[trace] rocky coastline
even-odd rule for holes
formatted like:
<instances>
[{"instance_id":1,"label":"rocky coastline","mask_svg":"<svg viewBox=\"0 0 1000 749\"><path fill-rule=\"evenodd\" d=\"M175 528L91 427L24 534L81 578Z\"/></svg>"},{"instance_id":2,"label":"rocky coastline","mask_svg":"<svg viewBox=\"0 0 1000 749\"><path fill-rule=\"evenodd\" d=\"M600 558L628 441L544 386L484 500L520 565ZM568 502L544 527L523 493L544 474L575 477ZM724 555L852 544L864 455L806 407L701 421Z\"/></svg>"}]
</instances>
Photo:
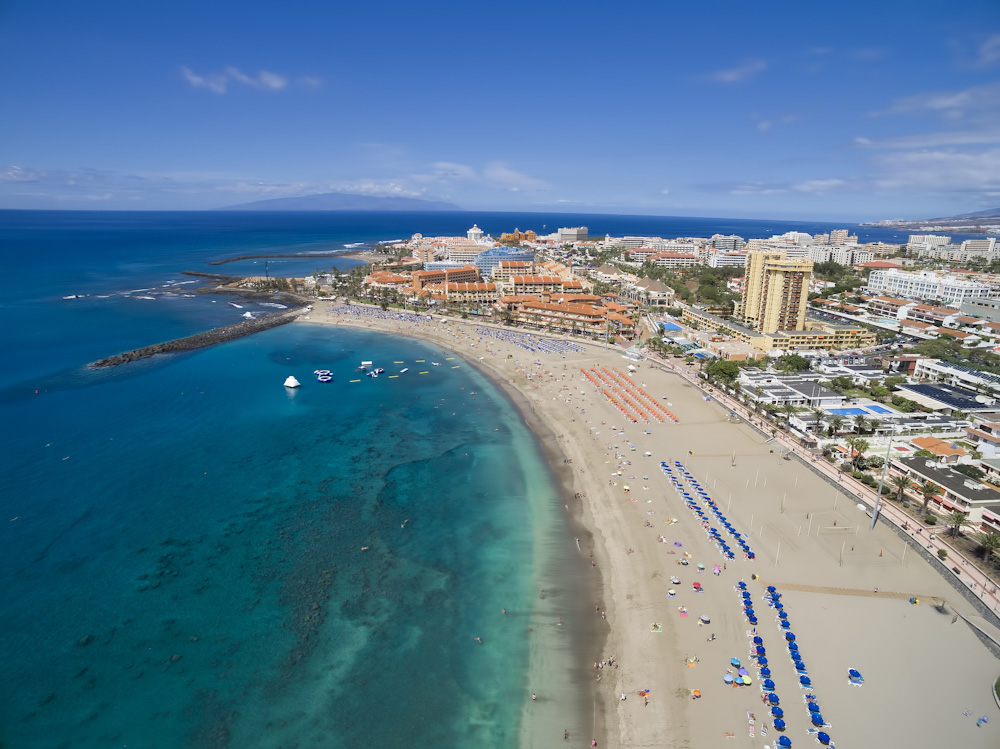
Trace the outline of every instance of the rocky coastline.
<instances>
[{"instance_id":1,"label":"rocky coastline","mask_svg":"<svg viewBox=\"0 0 1000 749\"><path fill-rule=\"evenodd\" d=\"M233 324L220 327L202 333L128 351L93 362L88 367L97 369L123 365L159 354L189 351L236 339L286 324L296 319L304 310L294 309L256 318L243 320Z\"/></svg>"}]
</instances>

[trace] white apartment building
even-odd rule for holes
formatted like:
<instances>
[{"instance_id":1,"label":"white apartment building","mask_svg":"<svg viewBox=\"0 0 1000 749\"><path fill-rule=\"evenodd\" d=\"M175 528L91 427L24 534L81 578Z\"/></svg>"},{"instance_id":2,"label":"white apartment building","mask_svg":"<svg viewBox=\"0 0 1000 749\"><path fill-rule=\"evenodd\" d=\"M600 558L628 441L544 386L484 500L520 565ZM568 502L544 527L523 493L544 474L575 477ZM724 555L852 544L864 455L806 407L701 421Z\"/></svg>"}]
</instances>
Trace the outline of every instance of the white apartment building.
<instances>
[{"instance_id":1,"label":"white apartment building","mask_svg":"<svg viewBox=\"0 0 1000 749\"><path fill-rule=\"evenodd\" d=\"M716 251L725 252L734 252L743 249L744 245L744 239L736 235L724 235L716 234L711 237L710 242Z\"/></svg>"},{"instance_id":2,"label":"white apartment building","mask_svg":"<svg viewBox=\"0 0 1000 749\"><path fill-rule=\"evenodd\" d=\"M958 304L968 299L990 296L993 292L990 287L983 283L961 279L955 276L933 271L905 272L894 269L873 271L870 275L867 286L868 292L878 295L889 295L913 299L937 299L947 303Z\"/></svg>"},{"instance_id":3,"label":"white apartment building","mask_svg":"<svg viewBox=\"0 0 1000 749\"><path fill-rule=\"evenodd\" d=\"M916 234L908 236L908 244L912 245L923 244L927 245L931 247L940 246L951 244L951 238L947 236L928 234Z\"/></svg>"},{"instance_id":4,"label":"white apartment building","mask_svg":"<svg viewBox=\"0 0 1000 749\"><path fill-rule=\"evenodd\" d=\"M806 251L802 256L817 262L825 262L832 261L842 265L854 265L873 261L875 256L873 252L857 249L856 245L834 246L813 245L805 248L799 248Z\"/></svg>"},{"instance_id":5,"label":"white apartment building","mask_svg":"<svg viewBox=\"0 0 1000 749\"><path fill-rule=\"evenodd\" d=\"M708 255L707 264L711 267L746 267L747 252L713 252Z\"/></svg>"}]
</instances>

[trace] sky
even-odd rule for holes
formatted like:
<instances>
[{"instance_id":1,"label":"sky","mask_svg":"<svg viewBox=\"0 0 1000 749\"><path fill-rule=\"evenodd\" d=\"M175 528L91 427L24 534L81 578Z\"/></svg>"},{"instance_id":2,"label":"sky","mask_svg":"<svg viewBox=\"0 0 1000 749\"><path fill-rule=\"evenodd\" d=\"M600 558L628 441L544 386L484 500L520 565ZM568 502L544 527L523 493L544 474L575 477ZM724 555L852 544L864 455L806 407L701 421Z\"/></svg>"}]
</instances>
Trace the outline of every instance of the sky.
<instances>
[{"instance_id":1,"label":"sky","mask_svg":"<svg viewBox=\"0 0 1000 749\"><path fill-rule=\"evenodd\" d=\"M513 0L497 3L367 0L363 2L146 1L0 0L0 208L135 210L207 210L250 201L333 191L451 201L464 209L863 221L944 216L1000 207L1000 0L845 0L836 3L715 1L711 3Z\"/></svg>"}]
</instances>

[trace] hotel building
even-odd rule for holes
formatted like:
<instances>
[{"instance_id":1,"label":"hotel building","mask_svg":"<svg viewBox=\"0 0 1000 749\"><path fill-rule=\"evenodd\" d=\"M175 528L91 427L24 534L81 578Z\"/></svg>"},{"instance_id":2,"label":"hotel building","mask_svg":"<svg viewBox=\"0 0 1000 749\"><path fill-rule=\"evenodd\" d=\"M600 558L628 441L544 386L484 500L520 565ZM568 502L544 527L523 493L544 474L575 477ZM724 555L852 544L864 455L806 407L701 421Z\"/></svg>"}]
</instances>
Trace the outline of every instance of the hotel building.
<instances>
[{"instance_id":1,"label":"hotel building","mask_svg":"<svg viewBox=\"0 0 1000 749\"><path fill-rule=\"evenodd\" d=\"M736 309L736 318L740 320L742 325L763 334L770 334L779 331L799 331L804 329L809 287L813 266L812 260L788 259L783 250L750 252L747 256L744 288L742 298Z\"/></svg>"}]
</instances>

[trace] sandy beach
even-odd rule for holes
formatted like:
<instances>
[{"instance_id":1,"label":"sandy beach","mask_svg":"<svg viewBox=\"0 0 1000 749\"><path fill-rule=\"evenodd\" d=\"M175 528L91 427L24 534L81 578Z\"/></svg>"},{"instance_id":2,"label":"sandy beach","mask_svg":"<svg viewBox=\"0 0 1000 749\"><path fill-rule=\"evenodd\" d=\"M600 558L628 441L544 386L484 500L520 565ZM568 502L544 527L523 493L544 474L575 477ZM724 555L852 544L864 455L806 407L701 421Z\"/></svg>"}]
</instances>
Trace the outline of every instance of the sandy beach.
<instances>
[{"instance_id":1,"label":"sandy beach","mask_svg":"<svg viewBox=\"0 0 1000 749\"><path fill-rule=\"evenodd\" d=\"M677 416L679 422L628 422L579 371L597 365L627 372L621 350L587 344L585 352L562 355L533 352L476 332L474 321L410 322L330 313L330 303L321 303L300 322L362 328L424 339L464 357L506 388L539 439L564 492L562 499L580 543L580 575L591 574L595 601L539 600L540 615L590 617L580 652L561 652L558 640L539 637L533 649L532 678L540 700L526 703L521 746L552 747L568 728L568 746L637 747L771 747L779 736L762 696L756 665L749 657L753 634L762 638L792 744L815 741L804 696L815 695L834 745L997 747L1000 712L991 692L1000 664L961 617L981 617L938 572L885 526L868 531L869 516L849 497L797 460L788 460L748 423L730 423L727 409L676 374L643 361L630 379ZM747 536L757 559L725 559L660 467L661 461L679 461L716 501L736 529ZM774 610L763 600L767 585L776 586L814 689L802 689ZM736 689L723 681L734 657L747 667L754 683ZM736 585L744 580L759 619L755 633L746 619ZM848 684L850 667L865 675L863 687Z\"/></svg>"}]
</instances>

